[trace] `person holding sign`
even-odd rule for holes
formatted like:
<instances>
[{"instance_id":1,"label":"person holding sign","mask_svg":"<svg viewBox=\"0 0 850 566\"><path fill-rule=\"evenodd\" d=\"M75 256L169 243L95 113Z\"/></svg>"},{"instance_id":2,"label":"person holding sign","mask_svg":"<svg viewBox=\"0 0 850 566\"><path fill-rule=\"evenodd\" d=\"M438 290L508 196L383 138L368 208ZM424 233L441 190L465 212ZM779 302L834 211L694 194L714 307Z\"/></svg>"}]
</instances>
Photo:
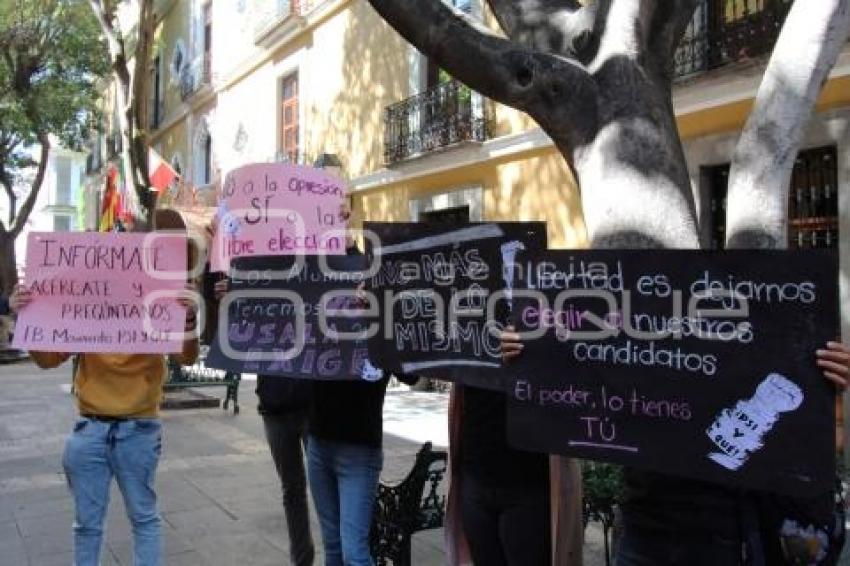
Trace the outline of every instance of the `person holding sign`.
<instances>
[{"instance_id":1,"label":"person holding sign","mask_svg":"<svg viewBox=\"0 0 850 566\"><path fill-rule=\"evenodd\" d=\"M619 543L615 562L616 566L701 566L758 564L762 565L789 564L821 564L828 554L837 556L841 549L829 548L829 533L816 535L815 523L804 525L794 533L788 532L789 520L777 526L776 517L791 508L803 514L810 502L764 493L747 492L708 482L629 468L625 468L625 498L621 505L623 534ZM826 348L815 351L815 359L825 378L842 390L846 388L850 374L850 351L840 342L828 342ZM501 338L502 359L506 362L521 355L524 347L513 327L507 327ZM826 515L831 513L834 502L831 495L824 500ZM784 539L788 535L796 536L799 543L796 549ZM774 516L765 516L765 509ZM781 533L772 527L782 528Z\"/></svg>"},{"instance_id":2,"label":"person holding sign","mask_svg":"<svg viewBox=\"0 0 850 566\"><path fill-rule=\"evenodd\" d=\"M362 380L330 381L314 381L313 386L313 398L308 421L307 461L310 487L321 526L326 566L368 566L373 564L368 543L374 502L383 461L382 443L383 435L383 405L389 377L365 360L361 374ZM346 234L346 255L362 255L351 235ZM341 206L340 218L348 225L351 214L349 199ZM408 384L416 383L418 377L398 375L398 379Z\"/></svg>"},{"instance_id":3,"label":"person holding sign","mask_svg":"<svg viewBox=\"0 0 850 566\"><path fill-rule=\"evenodd\" d=\"M303 448L306 441L305 430L312 394L312 384L309 380L273 375L257 374L256 394L259 400L258 411L262 418L266 438L280 483L289 540L290 561L295 566L309 566L313 564L315 551L310 529L307 495L307 484ZM229 290L229 283L226 278L215 283L215 300L220 301ZM215 222L207 230L212 238L215 234Z\"/></svg>"},{"instance_id":4,"label":"person holding sign","mask_svg":"<svg viewBox=\"0 0 850 566\"><path fill-rule=\"evenodd\" d=\"M166 358L160 354L106 353L81 353L78 371L74 377L74 388L80 415L64 447L63 466L75 503L74 540L74 565L79 566L95 566L99 564L111 481L115 478L123 496L134 537L134 563L141 566L155 566L162 563L160 522L155 487L155 476L161 450L161 424L158 415L166 369ZM197 356L196 316L190 295L194 293L194 286L190 283L177 301L186 308L185 334L182 350L176 357L182 365L193 364ZM29 351L33 359L43 370L56 367L71 357L73 353ZM10 301L13 308L22 309L32 301L32 295L24 286L18 286Z\"/></svg>"},{"instance_id":5,"label":"person holding sign","mask_svg":"<svg viewBox=\"0 0 850 566\"><path fill-rule=\"evenodd\" d=\"M515 449L508 445L506 434L507 422L507 395L503 392L455 384L452 390L450 416L450 430L457 430L450 441L457 471L453 473L452 480L461 486L458 499L459 515L464 537L474 564L501 566L545 566L550 563L551 549L549 466L549 455ZM452 534L448 540L455 547L457 534Z\"/></svg>"},{"instance_id":6,"label":"person holding sign","mask_svg":"<svg viewBox=\"0 0 850 566\"><path fill-rule=\"evenodd\" d=\"M383 432L382 410L389 376L377 369L374 376L378 380L314 381L313 401L308 422L307 454L309 483L321 526L326 566L367 566L372 564L369 546L369 534L376 491L383 462L382 444ZM418 377L397 375L398 380L411 385L417 381Z\"/></svg>"}]
</instances>

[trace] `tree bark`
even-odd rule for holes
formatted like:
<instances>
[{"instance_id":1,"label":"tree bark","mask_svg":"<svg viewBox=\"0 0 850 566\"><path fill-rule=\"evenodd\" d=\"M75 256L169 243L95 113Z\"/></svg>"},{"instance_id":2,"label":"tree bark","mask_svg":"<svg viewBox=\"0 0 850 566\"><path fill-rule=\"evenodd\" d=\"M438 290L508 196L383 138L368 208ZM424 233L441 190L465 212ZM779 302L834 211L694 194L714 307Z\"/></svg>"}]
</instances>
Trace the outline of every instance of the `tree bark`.
<instances>
[{"instance_id":1,"label":"tree bark","mask_svg":"<svg viewBox=\"0 0 850 566\"><path fill-rule=\"evenodd\" d=\"M850 0L819 0L815 2L795 1L784 24L760 85L753 110L748 118L734 152L731 166L727 202L727 248L783 248L787 246L788 207L790 175L819 93L850 33Z\"/></svg>"},{"instance_id":2,"label":"tree bark","mask_svg":"<svg viewBox=\"0 0 850 566\"><path fill-rule=\"evenodd\" d=\"M17 280L17 276L15 246L15 239L0 222L0 295L8 298Z\"/></svg>"},{"instance_id":3,"label":"tree bark","mask_svg":"<svg viewBox=\"0 0 850 566\"><path fill-rule=\"evenodd\" d=\"M10 226L9 231L13 239L18 237L22 232L33 209L44 180L51 146L48 134L41 132L37 136L40 147L40 159L37 166L36 174L30 189L29 193L23 203L20 210L16 216L14 223Z\"/></svg>"},{"instance_id":4,"label":"tree bark","mask_svg":"<svg viewBox=\"0 0 850 566\"><path fill-rule=\"evenodd\" d=\"M154 203L148 188L150 184L147 159L147 138L146 134L147 112L147 95L149 88L147 73L152 48L154 16L152 0L139 0L138 27L139 31L134 56L134 73L129 70L125 39L116 25L115 5L107 0L90 0L90 4L107 42L114 78L118 123L122 138L121 159L125 174L135 190L128 192L129 205L142 222L150 219Z\"/></svg>"},{"instance_id":5,"label":"tree bark","mask_svg":"<svg viewBox=\"0 0 850 566\"><path fill-rule=\"evenodd\" d=\"M670 55L696 5L696 0L676 0L677 11L670 11L667 3L644 0L601 0L577 10L573 2L563 1L562 14L583 20L583 25L559 27L564 48L560 54L540 50L534 42L518 43L492 35L449 9L441 0L369 0L378 13L407 40L459 80L492 99L529 113L553 140L580 183L585 221L593 248L699 248L695 203L670 97ZM534 2L516 3L491 2L508 28L507 33L533 37L535 20L541 33L549 33L552 27L543 19L522 18L523 11ZM545 5L557 10L555 0Z\"/></svg>"}]
</instances>

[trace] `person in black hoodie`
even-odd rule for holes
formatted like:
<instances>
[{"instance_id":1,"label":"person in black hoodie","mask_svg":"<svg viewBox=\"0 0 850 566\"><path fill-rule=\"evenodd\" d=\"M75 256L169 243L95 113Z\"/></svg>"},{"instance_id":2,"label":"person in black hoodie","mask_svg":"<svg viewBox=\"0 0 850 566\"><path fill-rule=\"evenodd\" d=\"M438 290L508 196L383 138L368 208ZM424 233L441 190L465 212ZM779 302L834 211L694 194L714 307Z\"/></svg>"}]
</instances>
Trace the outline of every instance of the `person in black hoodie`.
<instances>
[{"instance_id":1,"label":"person in black hoodie","mask_svg":"<svg viewBox=\"0 0 850 566\"><path fill-rule=\"evenodd\" d=\"M310 566L314 563L315 549L310 530L309 514L307 498L307 483L304 461L305 428L312 396L312 383L308 380L278 376L258 375L256 393L259 399L258 411L262 418L266 437L281 484L282 498L290 544L290 561L293 566ZM216 298L220 300L227 290L227 279L215 283Z\"/></svg>"},{"instance_id":2,"label":"person in black hoodie","mask_svg":"<svg viewBox=\"0 0 850 566\"><path fill-rule=\"evenodd\" d=\"M382 445L383 433L383 405L389 378L382 370L373 367L367 360L364 364L361 381L314 381L312 403L308 421L307 459L310 487L321 527L326 566L367 566L372 564L369 545L369 535L375 496L383 461ZM347 255L362 255L353 239L348 237ZM346 204L340 216L347 222L350 216L350 205ZM412 385L418 378L399 375L401 381Z\"/></svg>"}]
</instances>

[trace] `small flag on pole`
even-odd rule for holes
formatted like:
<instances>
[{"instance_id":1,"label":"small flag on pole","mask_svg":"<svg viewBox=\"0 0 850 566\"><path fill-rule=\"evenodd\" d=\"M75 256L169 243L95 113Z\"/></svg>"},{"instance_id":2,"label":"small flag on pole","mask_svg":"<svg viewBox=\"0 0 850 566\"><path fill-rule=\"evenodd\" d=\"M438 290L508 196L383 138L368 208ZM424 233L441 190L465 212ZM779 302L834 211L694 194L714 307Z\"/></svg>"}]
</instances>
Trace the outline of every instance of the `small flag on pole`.
<instances>
[{"instance_id":1,"label":"small flag on pole","mask_svg":"<svg viewBox=\"0 0 850 566\"><path fill-rule=\"evenodd\" d=\"M153 148L149 148L148 160L149 170L149 177L152 188L159 192L167 188L178 176L176 172Z\"/></svg>"},{"instance_id":2,"label":"small flag on pole","mask_svg":"<svg viewBox=\"0 0 850 566\"><path fill-rule=\"evenodd\" d=\"M110 166L106 176L106 186L103 197L99 227L99 232L107 232L112 231L116 220L120 212L120 196L118 192L117 185L119 175L118 171L114 166Z\"/></svg>"}]
</instances>

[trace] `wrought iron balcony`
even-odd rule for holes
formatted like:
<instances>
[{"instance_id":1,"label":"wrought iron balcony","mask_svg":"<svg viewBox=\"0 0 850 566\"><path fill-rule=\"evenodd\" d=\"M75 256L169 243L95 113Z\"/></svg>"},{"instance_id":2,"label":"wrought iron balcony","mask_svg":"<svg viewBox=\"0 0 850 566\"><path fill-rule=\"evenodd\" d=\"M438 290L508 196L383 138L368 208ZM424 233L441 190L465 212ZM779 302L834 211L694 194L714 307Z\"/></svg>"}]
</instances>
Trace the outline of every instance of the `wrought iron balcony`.
<instances>
[{"instance_id":1,"label":"wrought iron balcony","mask_svg":"<svg viewBox=\"0 0 850 566\"><path fill-rule=\"evenodd\" d=\"M400 161L465 141L484 142L488 135L488 122L484 97L458 81L452 80L441 84L385 108L385 164L391 165Z\"/></svg>"},{"instance_id":2,"label":"wrought iron balcony","mask_svg":"<svg viewBox=\"0 0 850 566\"><path fill-rule=\"evenodd\" d=\"M211 61L210 57L203 57L201 60L184 67L180 75L180 86L181 100L185 101L204 86L210 84L212 80Z\"/></svg>"},{"instance_id":3,"label":"wrought iron balcony","mask_svg":"<svg viewBox=\"0 0 850 566\"><path fill-rule=\"evenodd\" d=\"M272 45L282 36L297 26L298 22L319 4L321 0L277 0L273 2L266 2L266 8L258 13L256 21L255 36L255 44L266 46Z\"/></svg>"},{"instance_id":4,"label":"wrought iron balcony","mask_svg":"<svg viewBox=\"0 0 850 566\"><path fill-rule=\"evenodd\" d=\"M731 63L758 57L771 51L792 4L793 0L702 0L696 10L694 16L677 49L674 60L676 78L686 77Z\"/></svg>"}]
</instances>

